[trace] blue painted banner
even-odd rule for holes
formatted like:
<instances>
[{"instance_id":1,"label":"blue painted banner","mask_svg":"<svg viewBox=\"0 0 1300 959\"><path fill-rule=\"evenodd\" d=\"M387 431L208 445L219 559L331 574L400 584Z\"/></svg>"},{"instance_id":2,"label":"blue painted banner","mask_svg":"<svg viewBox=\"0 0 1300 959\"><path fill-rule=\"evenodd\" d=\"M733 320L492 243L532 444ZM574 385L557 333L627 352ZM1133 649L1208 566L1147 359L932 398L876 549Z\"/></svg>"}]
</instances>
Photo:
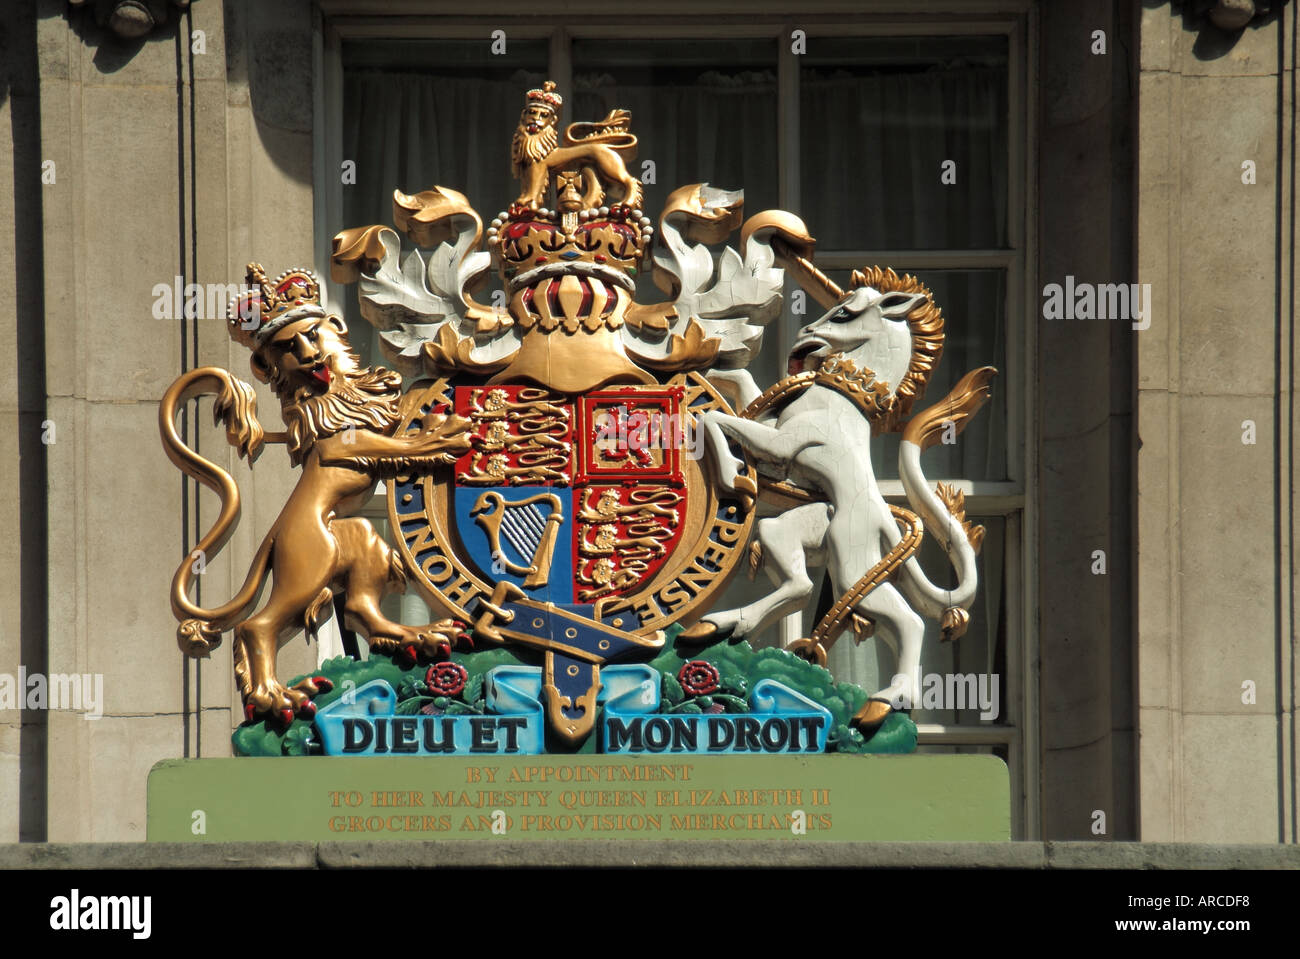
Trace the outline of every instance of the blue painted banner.
<instances>
[{"instance_id":1,"label":"blue painted banner","mask_svg":"<svg viewBox=\"0 0 1300 959\"><path fill-rule=\"evenodd\" d=\"M601 752L614 754L655 753L710 755L818 753L824 752L832 720L830 711L773 679L760 680L749 694L750 713L659 714L659 676L651 667L640 667L646 674L642 682L619 689L605 688Z\"/></svg>"},{"instance_id":2,"label":"blue painted banner","mask_svg":"<svg viewBox=\"0 0 1300 959\"><path fill-rule=\"evenodd\" d=\"M359 687L350 697L341 698L321 708L314 722L325 755L355 756L536 755L544 753L544 722L541 704L530 680L537 670L527 667L498 667L487 676L484 687L488 712L480 715L395 715L396 693L385 680L374 680ZM516 682L516 672L524 672L522 689Z\"/></svg>"},{"instance_id":3,"label":"blue painted banner","mask_svg":"<svg viewBox=\"0 0 1300 959\"><path fill-rule=\"evenodd\" d=\"M486 674L484 688L487 711L482 714L396 714L397 694L383 679L367 682L351 695L322 707L314 722L325 755L364 757L526 755L546 753L542 702L543 670L526 666L501 666ZM828 710L778 682L766 679L756 683L749 697L750 713L660 713L660 673L646 665L606 666L601 672L600 752L618 754L659 753L707 755L750 754L804 754L824 752L832 718Z\"/></svg>"}]
</instances>

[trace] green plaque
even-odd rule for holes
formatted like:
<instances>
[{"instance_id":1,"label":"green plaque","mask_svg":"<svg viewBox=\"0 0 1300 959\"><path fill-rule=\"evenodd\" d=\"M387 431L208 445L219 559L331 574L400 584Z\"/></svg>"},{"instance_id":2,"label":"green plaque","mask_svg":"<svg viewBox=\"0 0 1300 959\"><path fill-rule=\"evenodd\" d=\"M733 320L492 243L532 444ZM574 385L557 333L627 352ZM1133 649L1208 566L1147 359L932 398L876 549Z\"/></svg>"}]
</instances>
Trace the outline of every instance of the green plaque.
<instances>
[{"instance_id":1,"label":"green plaque","mask_svg":"<svg viewBox=\"0 0 1300 959\"><path fill-rule=\"evenodd\" d=\"M1010 805L1008 770L1000 758L984 755L913 755L902 756L712 757L523 756L519 757L411 759L297 757L293 758L169 760L156 764L149 775L147 838L152 841L231 841L446 840L721 839L787 839L798 841L1008 841Z\"/></svg>"}]
</instances>

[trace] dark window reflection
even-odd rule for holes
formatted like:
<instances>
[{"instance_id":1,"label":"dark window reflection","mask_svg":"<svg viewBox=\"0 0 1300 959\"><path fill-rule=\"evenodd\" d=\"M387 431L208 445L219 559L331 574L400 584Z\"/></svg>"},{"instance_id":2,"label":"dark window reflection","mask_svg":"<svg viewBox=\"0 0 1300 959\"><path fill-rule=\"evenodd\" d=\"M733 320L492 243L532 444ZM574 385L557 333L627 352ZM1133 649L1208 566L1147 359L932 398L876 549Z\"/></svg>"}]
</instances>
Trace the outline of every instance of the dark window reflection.
<instances>
[{"instance_id":1,"label":"dark window reflection","mask_svg":"<svg viewBox=\"0 0 1300 959\"><path fill-rule=\"evenodd\" d=\"M1007 43L1005 37L909 38L810 38L808 53L800 58L801 213L823 249L892 249L997 248L1006 246L1007 148ZM944 161L955 161L955 185L941 183Z\"/></svg>"}]
</instances>

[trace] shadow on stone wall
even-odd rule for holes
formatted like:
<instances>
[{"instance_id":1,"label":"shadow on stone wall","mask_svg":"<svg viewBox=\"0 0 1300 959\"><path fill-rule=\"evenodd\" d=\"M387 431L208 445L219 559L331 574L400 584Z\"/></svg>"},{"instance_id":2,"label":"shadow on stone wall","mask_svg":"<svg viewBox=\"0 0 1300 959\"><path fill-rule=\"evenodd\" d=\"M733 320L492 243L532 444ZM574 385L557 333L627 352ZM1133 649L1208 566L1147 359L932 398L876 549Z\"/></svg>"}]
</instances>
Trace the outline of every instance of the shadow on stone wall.
<instances>
[{"instance_id":1,"label":"shadow on stone wall","mask_svg":"<svg viewBox=\"0 0 1300 959\"><path fill-rule=\"evenodd\" d=\"M4 414L4 429L17 431L17 464L6 463L3 490L21 503L16 533L18 550L6 549L5 564L18 560L18 608L3 610L3 629L17 631L17 642L11 632L4 637L5 654L35 673L48 673L48 628L49 624L47 494L48 484L47 451L41 437L46 420L46 374L43 154L41 132L41 91L37 49L37 4L31 0L18 0L6 6L0 24L0 104L9 101L9 127L0 129L0 145L12 151L12 225L0 220L0 228L12 231L12 240L0 237L0 250L13 249L13 300L4 299L4 309L12 319L5 327L11 334L2 347L15 355L16 389L3 398L5 403L16 402L16 415ZM18 740L18 780L17 837L24 842L44 842L48 837L48 712L23 708Z\"/></svg>"},{"instance_id":2,"label":"shadow on stone wall","mask_svg":"<svg viewBox=\"0 0 1300 959\"><path fill-rule=\"evenodd\" d=\"M282 172L302 183L311 183L312 163L310 148L314 106L311 7L307 0L278 0L273 4L227 3L224 8L224 24L227 84L232 89L232 101L237 100L240 87L245 91L258 136L266 154Z\"/></svg>"},{"instance_id":3,"label":"shadow on stone wall","mask_svg":"<svg viewBox=\"0 0 1300 959\"><path fill-rule=\"evenodd\" d=\"M132 60L148 42L174 41L183 11L189 7L190 0L67 0L45 0L41 4L41 19L65 15L70 28L86 46L94 49L93 64L103 74L115 73Z\"/></svg>"},{"instance_id":4,"label":"shadow on stone wall","mask_svg":"<svg viewBox=\"0 0 1300 959\"><path fill-rule=\"evenodd\" d=\"M1143 8L1156 9L1168 6L1174 14L1182 16L1184 30L1198 34L1191 51L1200 60L1213 60L1223 56L1232 50L1246 29L1256 29L1277 19L1289 0L1143 0Z\"/></svg>"}]
</instances>

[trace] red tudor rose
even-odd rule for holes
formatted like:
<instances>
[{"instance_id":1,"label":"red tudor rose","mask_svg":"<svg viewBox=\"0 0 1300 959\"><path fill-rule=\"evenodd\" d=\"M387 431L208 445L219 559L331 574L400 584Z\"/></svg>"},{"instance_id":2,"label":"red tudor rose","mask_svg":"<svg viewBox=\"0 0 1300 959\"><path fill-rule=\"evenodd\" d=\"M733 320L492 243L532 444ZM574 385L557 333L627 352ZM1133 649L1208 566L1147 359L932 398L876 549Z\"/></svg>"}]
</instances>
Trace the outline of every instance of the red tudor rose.
<instances>
[{"instance_id":1,"label":"red tudor rose","mask_svg":"<svg viewBox=\"0 0 1300 959\"><path fill-rule=\"evenodd\" d=\"M719 687L720 674L716 667L707 662L698 660L686 663L679 672L678 679L684 690L690 695L694 696L707 695L716 691Z\"/></svg>"},{"instance_id":2,"label":"red tudor rose","mask_svg":"<svg viewBox=\"0 0 1300 959\"><path fill-rule=\"evenodd\" d=\"M457 663L446 661L431 666L426 673L425 681L432 695L453 696L458 694L464 689L468 679L468 672L464 667Z\"/></svg>"}]
</instances>

